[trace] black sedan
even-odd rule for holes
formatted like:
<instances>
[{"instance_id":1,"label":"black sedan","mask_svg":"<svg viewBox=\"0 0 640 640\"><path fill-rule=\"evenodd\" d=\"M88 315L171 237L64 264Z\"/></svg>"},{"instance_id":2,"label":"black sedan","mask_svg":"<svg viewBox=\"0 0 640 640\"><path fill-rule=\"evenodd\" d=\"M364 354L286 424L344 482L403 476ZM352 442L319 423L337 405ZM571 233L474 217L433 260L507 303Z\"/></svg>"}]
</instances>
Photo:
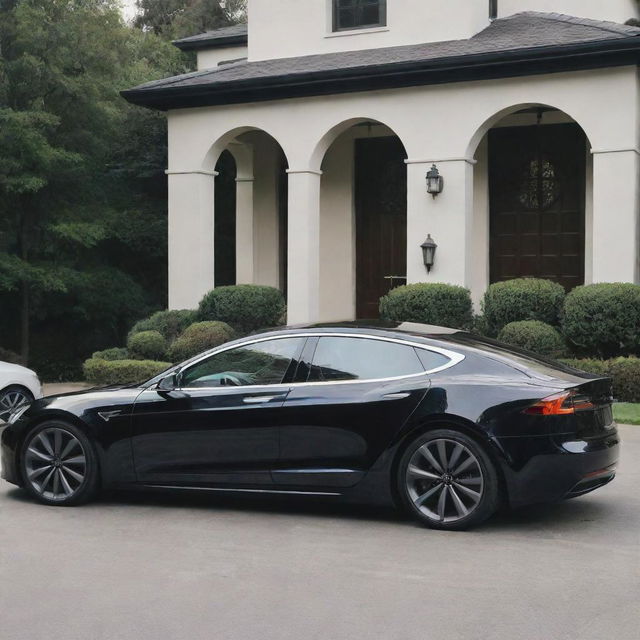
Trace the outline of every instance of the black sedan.
<instances>
[{"instance_id":1,"label":"black sedan","mask_svg":"<svg viewBox=\"0 0 640 640\"><path fill-rule=\"evenodd\" d=\"M140 385L86 391L44 398L14 412L2 436L2 476L46 504L73 505L88 501L100 488L127 487L341 497L364 501L395 502L427 526L442 529L463 529L485 520L502 505L515 506L580 496L613 480L620 444L612 413L611 382L460 331L407 323L396 325L349 323L286 328L234 341L189 360Z\"/></svg>"}]
</instances>

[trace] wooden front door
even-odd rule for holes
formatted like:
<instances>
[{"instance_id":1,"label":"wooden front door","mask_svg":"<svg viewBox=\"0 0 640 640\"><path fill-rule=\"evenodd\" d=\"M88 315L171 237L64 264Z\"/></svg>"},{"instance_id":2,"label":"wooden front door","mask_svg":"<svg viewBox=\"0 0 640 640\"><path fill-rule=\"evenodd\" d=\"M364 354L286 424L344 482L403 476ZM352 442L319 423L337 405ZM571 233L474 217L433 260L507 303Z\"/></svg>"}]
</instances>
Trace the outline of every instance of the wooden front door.
<instances>
[{"instance_id":1,"label":"wooden front door","mask_svg":"<svg viewBox=\"0 0 640 640\"><path fill-rule=\"evenodd\" d=\"M523 127L508 127L491 130L489 136L490 229L490 280L494 282L520 277L535 277L549 279L560 283L568 290L584 283L585 239L585 197L586 139L578 124L561 124Z\"/></svg>"},{"instance_id":2,"label":"wooden front door","mask_svg":"<svg viewBox=\"0 0 640 640\"><path fill-rule=\"evenodd\" d=\"M357 139L355 145L356 259L356 312L358 318L378 318L379 299L392 288L406 283L407 223L406 217L407 205L405 150L399 139L392 137Z\"/></svg>"}]
</instances>

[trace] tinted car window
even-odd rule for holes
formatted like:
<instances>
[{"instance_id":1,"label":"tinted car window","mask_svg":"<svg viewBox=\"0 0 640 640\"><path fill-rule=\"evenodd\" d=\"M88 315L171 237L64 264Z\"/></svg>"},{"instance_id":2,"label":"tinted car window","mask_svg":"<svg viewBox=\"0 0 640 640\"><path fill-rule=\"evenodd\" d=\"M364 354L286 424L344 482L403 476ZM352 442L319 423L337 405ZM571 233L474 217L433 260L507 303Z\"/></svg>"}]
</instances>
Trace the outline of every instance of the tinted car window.
<instances>
[{"instance_id":1,"label":"tinted car window","mask_svg":"<svg viewBox=\"0 0 640 640\"><path fill-rule=\"evenodd\" d=\"M256 343L221 352L202 361L185 371L180 382L182 387L200 387L265 385L281 383L291 363L298 356L305 338L283 338Z\"/></svg>"},{"instance_id":2,"label":"tinted car window","mask_svg":"<svg viewBox=\"0 0 640 640\"><path fill-rule=\"evenodd\" d=\"M332 381L377 379L403 376L421 373L424 369L413 347L396 343L364 338L330 337L320 337L313 359L309 381Z\"/></svg>"},{"instance_id":3,"label":"tinted car window","mask_svg":"<svg viewBox=\"0 0 640 640\"><path fill-rule=\"evenodd\" d=\"M424 368L428 371L442 367L451 361L449 358L439 353L424 349L417 348L416 352Z\"/></svg>"}]
</instances>

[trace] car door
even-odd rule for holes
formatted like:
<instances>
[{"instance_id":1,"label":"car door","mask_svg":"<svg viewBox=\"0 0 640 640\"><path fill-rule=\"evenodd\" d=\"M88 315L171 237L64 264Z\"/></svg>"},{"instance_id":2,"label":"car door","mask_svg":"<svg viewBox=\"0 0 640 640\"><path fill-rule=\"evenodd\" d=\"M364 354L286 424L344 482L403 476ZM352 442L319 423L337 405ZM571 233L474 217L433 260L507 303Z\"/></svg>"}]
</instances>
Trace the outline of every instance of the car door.
<instances>
[{"instance_id":1,"label":"car door","mask_svg":"<svg viewBox=\"0 0 640 640\"><path fill-rule=\"evenodd\" d=\"M336 335L319 337L308 341L299 369L304 379L294 384L283 406L289 422L282 427L280 459L273 473L275 483L303 487L346 487L355 485L373 465L427 392L430 384L425 368L413 346L402 341L358 336Z\"/></svg>"},{"instance_id":2,"label":"car door","mask_svg":"<svg viewBox=\"0 0 640 640\"><path fill-rule=\"evenodd\" d=\"M191 364L178 373L176 389L166 391L156 386L141 393L134 406L132 444L138 481L152 484L156 483L206 485L267 485L272 483L270 470L279 457L280 410L290 390L290 383L306 339L283 337L258 340L218 351Z\"/></svg>"}]
</instances>

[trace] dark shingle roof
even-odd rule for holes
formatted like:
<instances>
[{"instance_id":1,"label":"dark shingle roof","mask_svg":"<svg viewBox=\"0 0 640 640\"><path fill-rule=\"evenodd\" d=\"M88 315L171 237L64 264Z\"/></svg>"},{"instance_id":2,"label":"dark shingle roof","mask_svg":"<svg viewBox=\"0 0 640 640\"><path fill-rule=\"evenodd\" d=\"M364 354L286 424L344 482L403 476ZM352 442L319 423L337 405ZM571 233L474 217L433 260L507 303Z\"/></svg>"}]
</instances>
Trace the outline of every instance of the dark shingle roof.
<instances>
[{"instance_id":1,"label":"dark shingle roof","mask_svg":"<svg viewBox=\"0 0 640 640\"><path fill-rule=\"evenodd\" d=\"M238 45L246 45L248 41L248 28L246 23L243 23L210 31L192 36L187 37L173 41L174 45L183 50L192 50L216 48Z\"/></svg>"},{"instance_id":2,"label":"dark shingle roof","mask_svg":"<svg viewBox=\"0 0 640 640\"><path fill-rule=\"evenodd\" d=\"M497 20L481 32L469 39L249 62L245 61L147 83L122 93L131 102L159 108L245 102L324 93L336 93L399 86L449 82L486 77L499 77L565 70L570 59L569 69L602 67L637 63L640 49L640 28L552 13L525 12ZM472 69L474 73L467 78L463 71ZM480 68L492 75L482 76Z\"/></svg>"}]
</instances>

